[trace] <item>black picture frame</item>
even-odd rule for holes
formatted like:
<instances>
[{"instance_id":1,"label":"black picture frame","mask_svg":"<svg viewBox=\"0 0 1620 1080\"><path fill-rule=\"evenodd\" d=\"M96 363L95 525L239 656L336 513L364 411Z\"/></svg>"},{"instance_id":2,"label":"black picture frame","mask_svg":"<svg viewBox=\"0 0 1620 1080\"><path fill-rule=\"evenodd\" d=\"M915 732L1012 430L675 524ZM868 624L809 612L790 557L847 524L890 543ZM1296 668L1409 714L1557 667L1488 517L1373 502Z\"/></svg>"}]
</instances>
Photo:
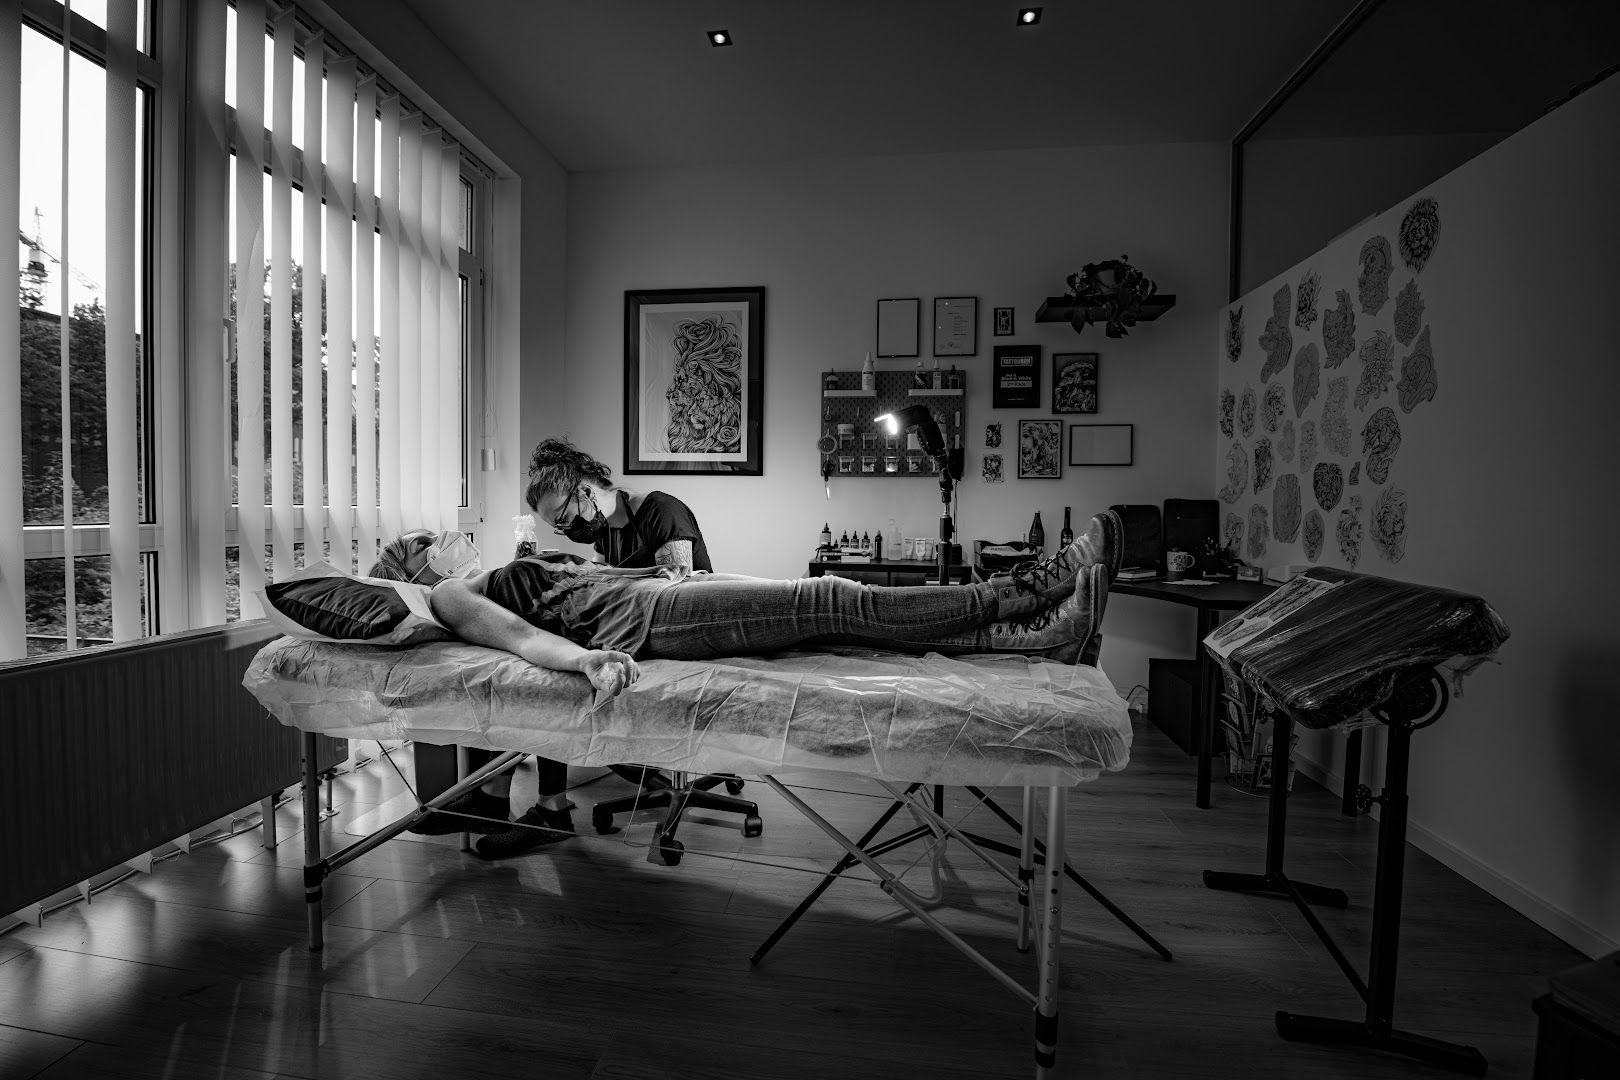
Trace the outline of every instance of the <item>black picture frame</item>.
<instances>
[{"instance_id":1,"label":"black picture frame","mask_svg":"<svg viewBox=\"0 0 1620 1080\"><path fill-rule=\"evenodd\" d=\"M1022 419L1019 423L1018 462L1018 479L1061 479L1063 455L1063 424L1062 420Z\"/></svg>"},{"instance_id":2,"label":"black picture frame","mask_svg":"<svg viewBox=\"0 0 1620 1080\"><path fill-rule=\"evenodd\" d=\"M877 301L877 334L875 355L880 358L915 357L919 356L920 298L884 298Z\"/></svg>"},{"instance_id":3,"label":"black picture frame","mask_svg":"<svg viewBox=\"0 0 1620 1080\"><path fill-rule=\"evenodd\" d=\"M1084 353L1054 353L1052 357L1052 397L1051 410L1053 414L1094 414L1098 412L1099 396L1099 354L1094 352Z\"/></svg>"},{"instance_id":4,"label":"black picture frame","mask_svg":"<svg viewBox=\"0 0 1620 1080\"><path fill-rule=\"evenodd\" d=\"M977 298L970 296L934 297L933 317L934 321L933 356L971 356L977 353Z\"/></svg>"},{"instance_id":5,"label":"black picture frame","mask_svg":"<svg viewBox=\"0 0 1620 1080\"><path fill-rule=\"evenodd\" d=\"M1041 346L1037 345L995 346L992 358L992 408L1039 408L1041 399Z\"/></svg>"},{"instance_id":6,"label":"black picture frame","mask_svg":"<svg viewBox=\"0 0 1620 1080\"><path fill-rule=\"evenodd\" d=\"M1134 424L1069 424L1067 456L1070 467L1089 466L1131 466L1134 462Z\"/></svg>"},{"instance_id":7,"label":"black picture frame","mask_svg":"<svg viewBox=\"0 0 1620 1080\"><path fill-rule=\"evenodd\" d=\"M762 475L764 286L731 288L632 290L625 291L624 473L628 475L678 473ZM681 387L701 385L702 393L687 394Z\"/></svg>"},{"instance_id":8,"label":"black picture frame","mask_svg":"<svg viewBox=\"0 0 1620 1080\"><path fill-rule=\"evenodd\" d=\"M1011 336L1015 333L1014 324L1015 309L1011 307L994 307L993 312L993 336Z\"/></svg>"}]
</instances>

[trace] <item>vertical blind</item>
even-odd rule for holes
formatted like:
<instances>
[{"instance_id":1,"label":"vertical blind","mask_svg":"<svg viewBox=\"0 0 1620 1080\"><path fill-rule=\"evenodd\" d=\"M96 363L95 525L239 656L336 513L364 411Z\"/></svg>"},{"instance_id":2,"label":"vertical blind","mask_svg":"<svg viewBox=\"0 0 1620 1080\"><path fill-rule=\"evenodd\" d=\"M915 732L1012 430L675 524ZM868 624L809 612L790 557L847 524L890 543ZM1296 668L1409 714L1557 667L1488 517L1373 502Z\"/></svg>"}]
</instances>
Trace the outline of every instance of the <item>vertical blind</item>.
<instances>
[{"instance_id":1,"label":"vertical blind","mask_svg":"<svg viewBox=\"0 0 1620 1080\"><path fill-rule=\"evenodd\" d=\"M26 651L25 588L22 513L23 504L21 439L0 437L0 659L23 657ZM21 310L8 299L19 294L21 282L20 268L14 260L0 260L0 292L8 300L0 305L0 430L10 430L10 417L21 417ZM0 80L0 206L15 207L20 202L21 79L4 78ZM0 71L21 71L21 23L17 0L7 0L0 18Z\"/></svg>"},{"instance_id":2,"label":"vertical blind","mask_svg":"<svg viewBox=\"0 0 1620 1080\"><path fill-rule=\"evenodd\" d=\"M461 149L415 111L403 118L397 95L379 95L376 78L316 33L303 35L291 9L269 12L264 0L237 0L234 121L228 143L212 148L224 161L235 152L234 246L223 229L196 228L205 261L227 276L235 259L235 317L227 341L234 350L237 532L242 617L262 615L255 593L266 581L323 558L346 570L366 573L380 544L405 527L453 528L460 499L461 389L458 234L453 213L460 182ZM293 384L295 264L301 316L299 386ZM294 87L301 79L302 125L295 128ZM224 565L223 550L202 552L204 566ZM301 536L304 555L295 561L291 540ZM226 50L222 34L204 50ZM301 219L294 244L294 195ZM223 547L225 537L208 535L202 541ZM224 611L209 611L207 622L221 621Z\"/></svg>"}]
</instances>

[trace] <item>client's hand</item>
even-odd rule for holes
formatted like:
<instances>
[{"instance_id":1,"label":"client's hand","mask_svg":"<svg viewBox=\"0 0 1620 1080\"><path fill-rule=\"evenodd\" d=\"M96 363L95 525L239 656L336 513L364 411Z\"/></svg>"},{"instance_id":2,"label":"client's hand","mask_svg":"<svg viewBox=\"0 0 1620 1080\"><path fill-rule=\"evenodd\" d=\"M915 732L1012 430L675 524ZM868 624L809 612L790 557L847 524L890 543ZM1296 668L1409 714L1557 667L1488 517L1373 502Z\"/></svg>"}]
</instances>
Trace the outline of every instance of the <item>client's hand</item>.
<instances>
[{"instance_id":1,"label":"client's hand","mask_svg":"<svg viewBox=\"0 0 1620 1080\"><path fill-rule=\"evenodd\" d=\"M580 671L587 676L594 688L611 698L639 678L639 669L635 661L626 653L612 650L591 650L580 659Z\"/></svg>"}]
</instances>

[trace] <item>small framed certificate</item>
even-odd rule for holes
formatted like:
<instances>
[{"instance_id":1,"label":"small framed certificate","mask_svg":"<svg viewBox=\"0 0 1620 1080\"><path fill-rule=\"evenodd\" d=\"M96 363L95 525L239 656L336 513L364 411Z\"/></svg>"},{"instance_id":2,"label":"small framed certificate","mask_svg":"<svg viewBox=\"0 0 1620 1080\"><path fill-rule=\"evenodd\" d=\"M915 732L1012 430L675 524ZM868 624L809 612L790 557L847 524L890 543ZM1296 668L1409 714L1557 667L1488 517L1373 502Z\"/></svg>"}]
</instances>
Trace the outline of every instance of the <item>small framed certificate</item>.
<instances>
[{"instance_id":1,"label":"small framed certificate","mask_svg":"<svg viewBox=\"0 0 1620 1080\"><path fill-rule=\"evenodd\" d=\"M977 297L935 297L934 302L934 325L933 356L968 356L976 354L977 310Z\"/></svg>"},{"instance_id":2,"label":"small framed certificate","mask_svg":"<svg viewBox=\"0 0 1620 1080\"><path fill-rule=\"evenodd\" d=\"M877 356L881 358L900 357L916 357L919 353L920 298L895 298L877 300Z\"/></svg>"}]
</instances>

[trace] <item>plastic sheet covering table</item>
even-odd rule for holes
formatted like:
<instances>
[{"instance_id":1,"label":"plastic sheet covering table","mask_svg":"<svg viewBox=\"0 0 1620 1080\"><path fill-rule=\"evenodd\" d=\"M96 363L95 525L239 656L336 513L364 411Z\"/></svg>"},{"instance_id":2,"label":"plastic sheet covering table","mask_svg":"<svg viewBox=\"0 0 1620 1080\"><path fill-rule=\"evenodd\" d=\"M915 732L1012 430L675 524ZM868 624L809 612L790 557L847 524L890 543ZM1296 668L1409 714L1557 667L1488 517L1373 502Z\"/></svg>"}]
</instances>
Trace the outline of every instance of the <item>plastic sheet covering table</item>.
<instances>
[{"instance_id":1,"label":"plastic sheet covering table","mask_svg":"<svg viewBox=\"0 0 1620 1080\"><path fill-rule=\"evenodd\" d=\"M322 857L318 830L306 829L305 877L311 948L321 947L321 884L329 873L399 834L430 812L530 753L591 767L634 761L678 771L756 774L875 875L892 898L1034 1007L1037 1076L1054 1067L1067 788L1128 764L1132 730L1126 705L1099 670L1012 655L914 657L870 650L844 649L696 662L643 661L639 681L614 698L597 698L584 676L541 669L504 652L452 641L392 648L279 639L263 647L242 682L279 721L307 733L359 739L409 739L508 751L406 816L333 855ZM1038 988L1032 992L942 925L907 886L783 785L778 776L800 770L834 771L873 778L939 835L957 838L1020 891L1019 947L1027 947L1034 916ZM1018 874L994 861L915 793L920 785L1023 787L1025 816ZM1035 788L1046 788L1045 854L1039 873L1034 869ZM318 782L307 769L304 798L311 821L318 810Z\"/></svg>"},{"instance_id":2,"label":"plastic sheet covering table","mask_svg":"<svg viewBox=\"0 0 1620 1080\"><path fill-rule=\"evenodd\" d=\"M1292 580L1205 638L1205 645L1231 675L1253 689L1272 720L1271 793L1265 871L1259 874L1204 871L1205 884L1211 888L1284 895L1292 899L1366 1004L1365 1019L1354 1021L1278 1012L1274 1020L1285 1038L1376 1048L1475 1075L1485 1074L1487 1061L1476 1049L1394 1029L1393 1010L1406 829L1411 736L1439 719L1464 675L1493 656L1509 635L1505 623L1482 598L1446 589L1316 566ZM1282 867L1286 834L1287 760L1295 724L1321 729L1369 716L1386 730L1384 790L1376 799L1364 790L1357 799L1381 806L1369 975L1364 981L1313 914L1311 902L1346 907L1349 898L1341 890L1289 880Z\"/></svg>"}]
</instances>

